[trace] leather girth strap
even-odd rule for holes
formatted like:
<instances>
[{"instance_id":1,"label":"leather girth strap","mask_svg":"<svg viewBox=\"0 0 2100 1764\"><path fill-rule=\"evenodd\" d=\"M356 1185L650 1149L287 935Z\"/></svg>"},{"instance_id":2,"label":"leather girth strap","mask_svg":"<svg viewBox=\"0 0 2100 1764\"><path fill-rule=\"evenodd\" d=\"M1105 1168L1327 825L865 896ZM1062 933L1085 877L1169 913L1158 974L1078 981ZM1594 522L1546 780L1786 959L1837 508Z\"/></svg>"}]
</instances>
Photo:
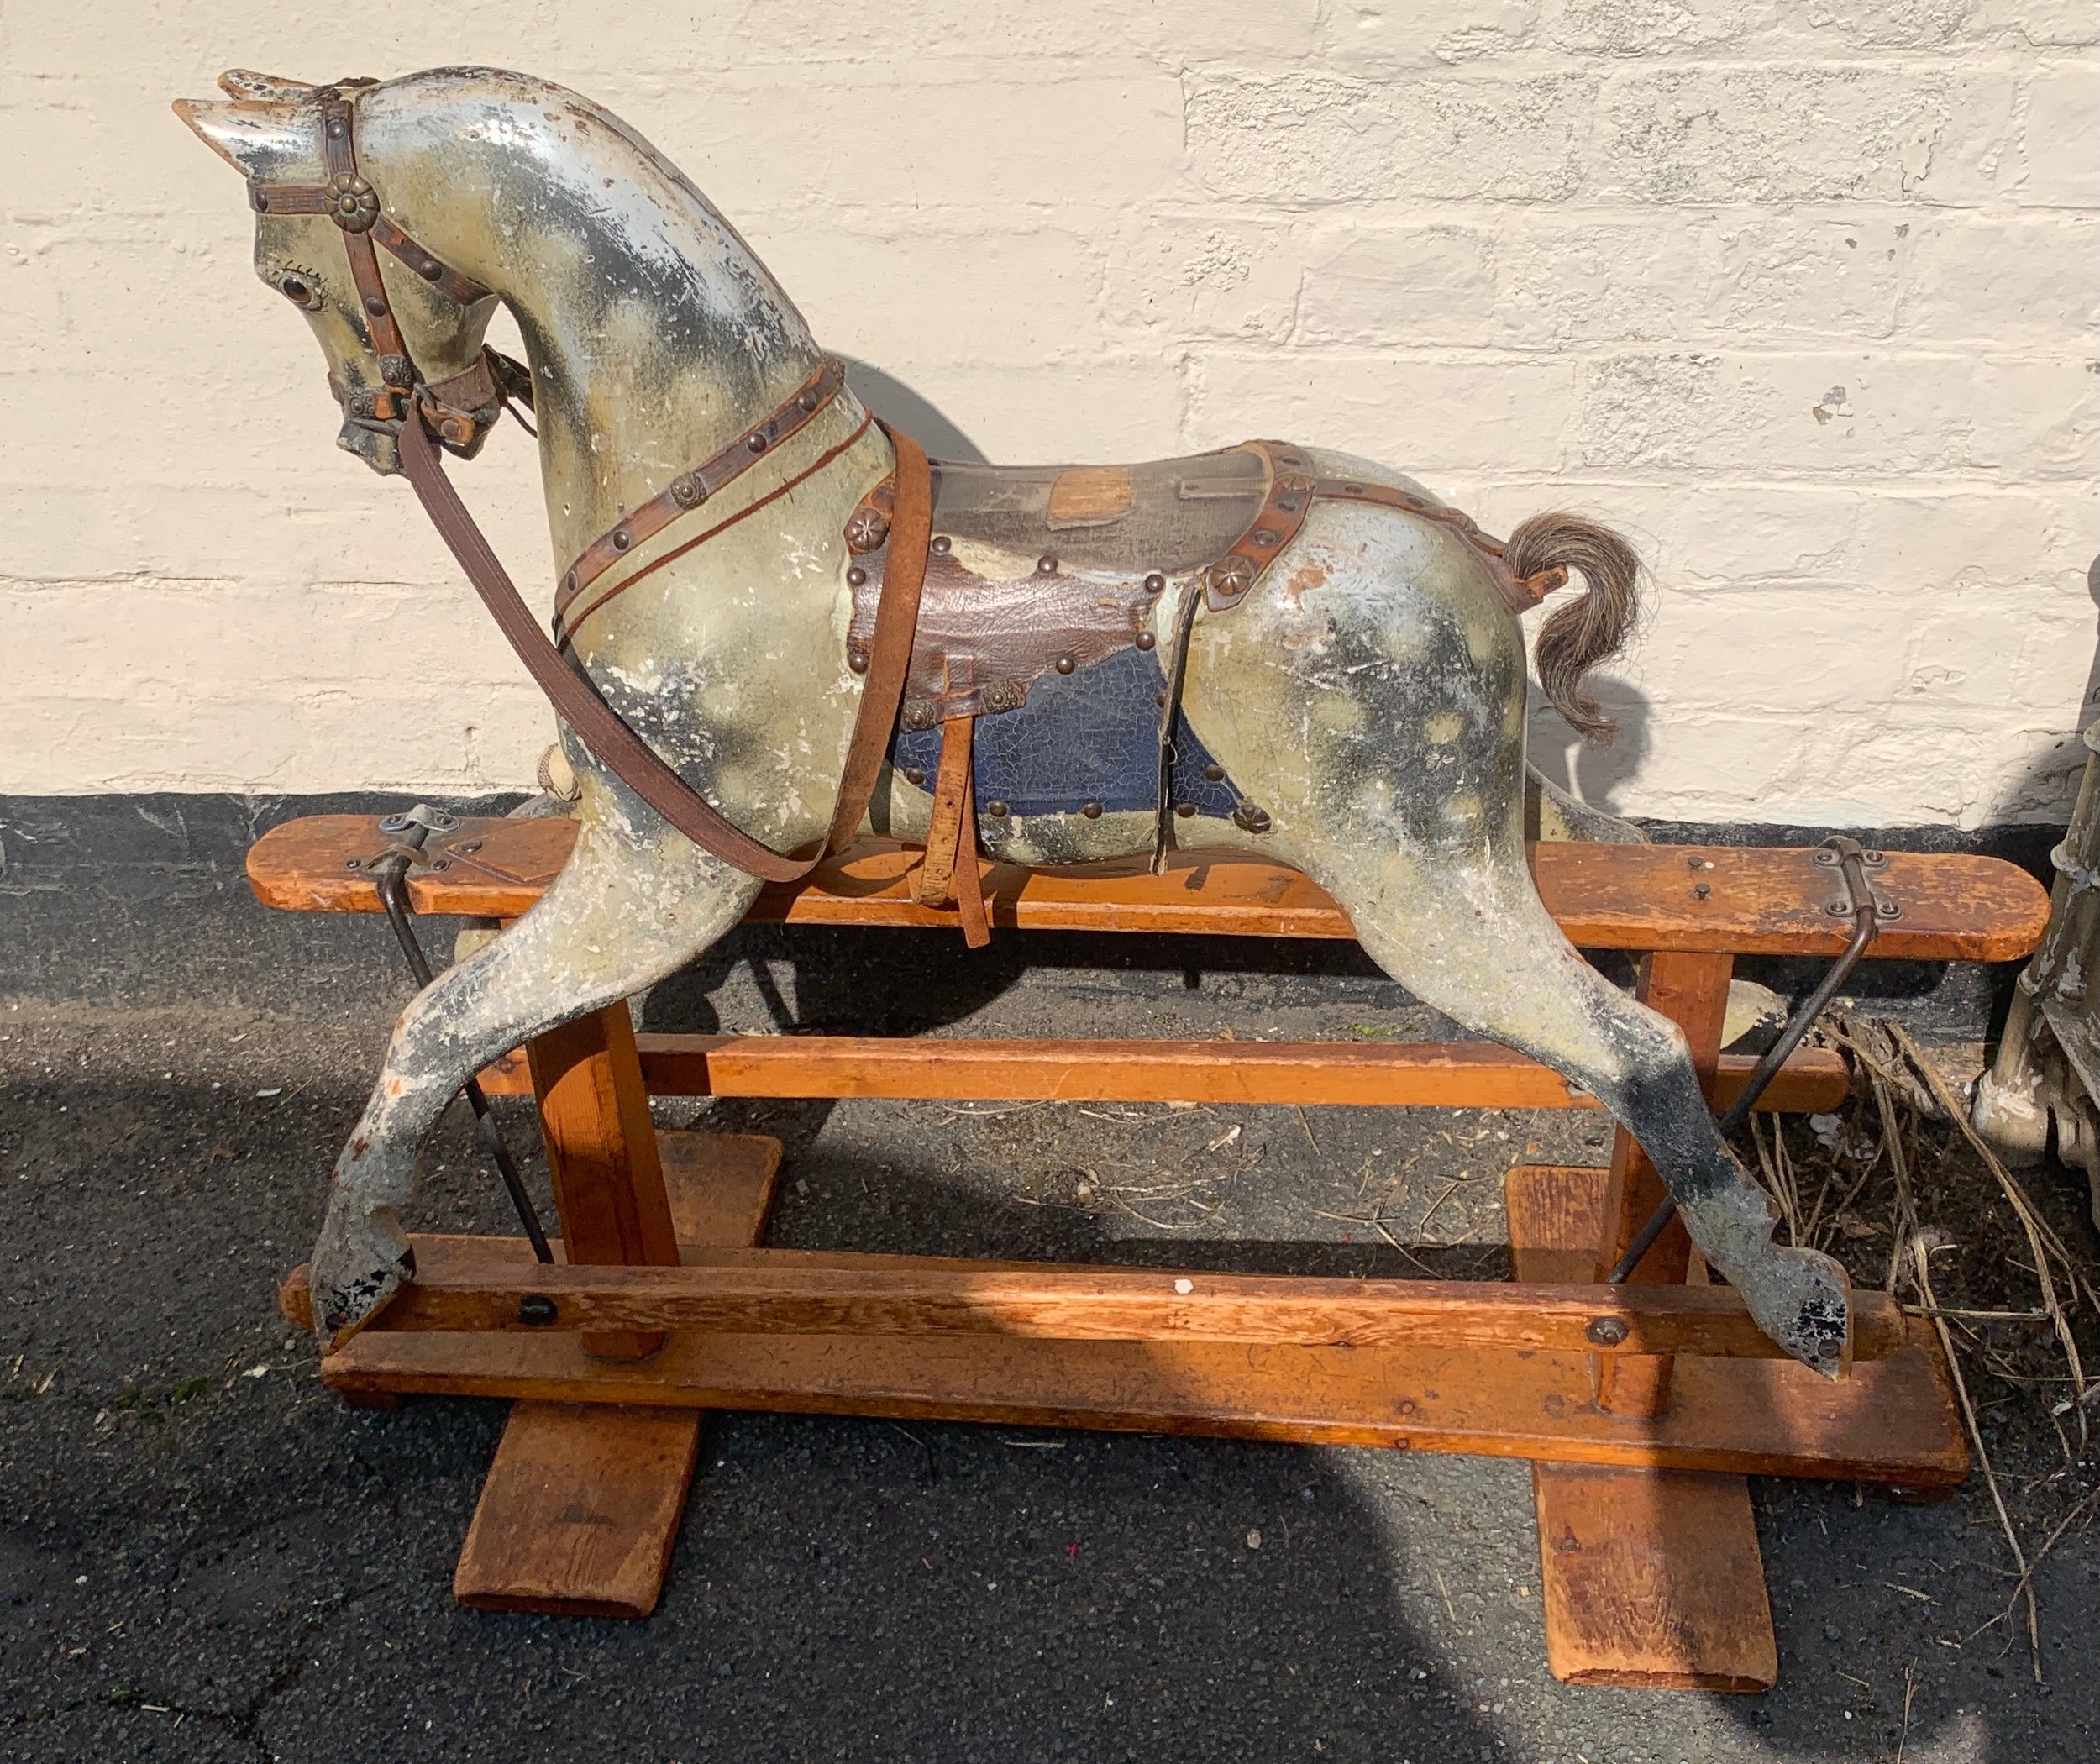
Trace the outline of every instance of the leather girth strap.
<instances>
[{"instance_id":1,"label":"leather girth strap","mask_svg":"<svg viewBox=\"0 0 2100 1764\"><path fill-rule=\"evenodd\" d=\"M403 468L428 514L511 645L556 711L591 750L664 819L696 844L732 867L769 881L785 883L801 879L857 826L875 783L903 692L931 529L931 479L925 454L909 437L891 433L896 455L895 566L888 576L832 822L827 838L808 856L783 856L747 835L696 792L607 706L587 678L566 662L538 623L444 474L441 455L417 412L410 412L400 431L399 452Z\"/></svg>"},{"instance_id":2,"label":"leather girth strap","mask_svg":"<svg viewBox=\"0 0 2100 1764\"><path fill-rule=\"evenodd\" d=\"M974 795L973 759L974 714L964 714L945 721L924 858L918 872L915 896L920 905L932 908L957 906L967 947L978 949L989 942L989 930L979 866Z\"/></svg>"}]
</instances>

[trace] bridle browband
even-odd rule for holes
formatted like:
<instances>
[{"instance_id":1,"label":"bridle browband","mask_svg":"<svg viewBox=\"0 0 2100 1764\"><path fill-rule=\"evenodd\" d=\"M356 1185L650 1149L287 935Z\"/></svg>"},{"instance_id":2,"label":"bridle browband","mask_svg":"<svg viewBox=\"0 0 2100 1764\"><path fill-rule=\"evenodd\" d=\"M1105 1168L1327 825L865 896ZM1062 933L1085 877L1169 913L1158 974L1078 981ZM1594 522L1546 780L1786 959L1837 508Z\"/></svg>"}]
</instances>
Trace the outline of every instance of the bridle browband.
<instances>
[{"instance_id":1,"label":"bridle browband","mask_svg":"<svg viewBox=\"0 0 2100 1764\"><path fill-rule=\"evenodd\" d=\"M564 575L556 605L560 648L543 633L444 474L439 443L464 454L487 433L512 396L531 403L529 373L486 348L474 368L432 384L419 374L395 318L376 252L381 245L447 297L465 307L493 297L493 291L444 262L386 218L380 196L358 168L351 92L377 82L357 78L318 88L326 182L318 186L249 184L250 205L261 215L327 215L341 231L366 333L383 385L371 397L369 419L395 434L400 462L423 507L523 664L570 728L640 798L687 838L732 867L772 882L797 881L853 832L872 794L905 687L931 530L931 468L916 442L885 427L895 454L896 507L891 551L899 565L886 578L841 785L828 834L812 853L784 856L744 833L698 794L624 722L565 654L576 625L649 572L783 495L842 454L867 432L869 416L848 436L761 498L606 591L573 619L564 617L578 596L622 556L707 501L832 404L845 384L843 364L826 355L794 395L591 543ZM331 378L331 387L349 412L353 394Z\"/></svg>"}]
</instances>

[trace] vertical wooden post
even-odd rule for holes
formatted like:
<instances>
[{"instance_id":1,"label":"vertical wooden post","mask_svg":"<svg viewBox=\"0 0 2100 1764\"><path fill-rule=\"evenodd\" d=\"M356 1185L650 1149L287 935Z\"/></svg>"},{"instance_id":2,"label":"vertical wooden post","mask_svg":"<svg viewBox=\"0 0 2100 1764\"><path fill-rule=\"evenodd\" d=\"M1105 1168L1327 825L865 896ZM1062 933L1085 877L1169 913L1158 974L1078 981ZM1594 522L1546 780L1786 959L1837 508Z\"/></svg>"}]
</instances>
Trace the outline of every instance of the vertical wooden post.
<instances>
[{"instance_id":1,"label":"vertical wooden post","mask_svg":"<svg viewBox=\"0 0 2100 1764\"><path fill-rule=\"evenodd\" d=\"M567 1259L571 1264L679 1265L679 1249L629 1012L623 1000L533 1039L528 1049ZM665 1338L661 1335L617 1331L585 1335L585 1350L601 1357L636 1360L656 1352Z\"/></svg>"},{"instance_id":2,"label":"vertical wooden post","mask_svg":"<svg viewBox=\"0 0 2100 1764\"><path fill-rule=\"evenodd\" d=\"M522 1401L516 1404L484 1486L454 1575L454 1596L475 1608L628 1618L646 1617L658 1600L697 1460L703 1415L697 1410ZM537 1038L527 1048L560 1218L563 1257L570 1263L678 1266L680 1234L698 1245L748 1246L761 1237L782 1151L777 1141L753 1136L673 1135L664 1145L654 1132L629 1012L624 1000ZM582 1351L601 1358L636 1359L654 1353L666 1340L661 1333L612 1331L582 1335Z\"/></svg>"},{"instance_id":3,"label":"vertical wooden post","mask_svg":"<svg viewBox=\"0 0 2100 1764\"><path fill-rule=\"evenodd\" d=\"M1754 1693L1769 1688L1777 1675L1776 1643L1746 1478L1730 1475L1535 1462L1534 1483L1541 1552L1541 1591L1549 1669L1563 1682ZM1624 1129L1619 1131L1609 1172L1520 1166L1506 1182L1515 1272L1520 1280L1603 1278L1664 1195L1660 1176ZM1703 1088L1709 1095L1721 1044L1732 957L1658 953L1643 961L1639 996L1683 1028ZM1591 1358L1599 1407L1633 1425L1667 1410L1672 1362L1667 1357ZM1692 1266L1691 1243L1675 1221L1633 1274L1636 1282L1683 1283Z\"/></svg>"},{"instance_id":4,"label":"vertical wooden post","mask_svg":"<svg viewBox=\"0 0 2100 1764\"><path fill-rule=\"evenodd\" d=\"M1733 959L1729 954L1656 953L1643 958L1637 995L1643 1002L1674 1021L1685 1032L1703 1091L1710 1096L1719 1057ZM1666 1195L1655 1167L1623 1126L1616 1133L1604 1203L1604 1224L1596 1278L1602 1279ZM1610 1413L1652 1417L1667 1410L1672 1361L1667 1357L1593 1357L1599 1406ZM1630 1277L1635 1284L1684 1284L1690 1260L1691 1243L1680 1221L1674 1220Z\"/></svg>"}]
</instances>

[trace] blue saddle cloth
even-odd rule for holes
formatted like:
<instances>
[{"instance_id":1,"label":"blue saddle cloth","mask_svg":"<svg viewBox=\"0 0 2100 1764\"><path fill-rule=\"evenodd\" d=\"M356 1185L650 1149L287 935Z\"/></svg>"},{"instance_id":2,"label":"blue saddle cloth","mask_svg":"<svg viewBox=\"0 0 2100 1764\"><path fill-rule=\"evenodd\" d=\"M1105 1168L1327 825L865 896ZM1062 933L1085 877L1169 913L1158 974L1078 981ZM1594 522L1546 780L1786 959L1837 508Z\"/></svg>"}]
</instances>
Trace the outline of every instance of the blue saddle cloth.
<instances>
[{"instance_id":1,"label":"blue saddle cloth","mask_svg":"<svg viewBox=\"0 0 2100 1764\"><path fill-rule=\"evenodd\" d=\"M972 762L975 799L980 816L990 802L1003 801L1014 816L1078 813L1091 801L1107 811L1157 810L1158 784L1158 699L1166 682L1157 654L1131 648L1066 676L1048 672L1032 683L1025 703L1015 711L980 717L974 731ZM1171 796L1174 804L1194 803L1198 816L1229 820L1240 799L1231 779L1205 776L1214 760L1184 716L1178 718ZM889 759L899 770L918 768L930 784L940 762L941 729L893 732Z\"/></svg>"}]
</instances>

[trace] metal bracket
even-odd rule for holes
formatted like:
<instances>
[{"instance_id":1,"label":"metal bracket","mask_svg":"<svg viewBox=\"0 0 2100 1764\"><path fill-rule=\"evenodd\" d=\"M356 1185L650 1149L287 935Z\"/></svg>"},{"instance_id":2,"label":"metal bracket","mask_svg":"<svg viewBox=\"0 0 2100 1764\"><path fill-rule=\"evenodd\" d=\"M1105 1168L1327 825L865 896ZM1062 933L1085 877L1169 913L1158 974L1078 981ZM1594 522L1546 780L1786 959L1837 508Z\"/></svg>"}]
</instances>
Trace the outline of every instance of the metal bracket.
<instances>
[{"instance_id":1,"label":"metal bracket","mask_svg":"<svg viewBox=\"0 0 2100 1764\"><path fill-rule=\"evenodd\" d=\"M376 824L381 833L396 836L395 842L374 855L345 859L345 869L375 872L391 859L406 859L405 869L443 872L450 867L451 858L441 848L434 853L426 848L430 837L454 832L460 825L459 816L420 802L407 811L381 818ZM461 849L470 851L480 848L478 841Z\"/></svg>"},{"instance_id":2,"label":"metal bracket","mask_svg":"<svg viewBox=\"0 0 2100 1764\"><path fill-rule=\"evenodd\" d=\"M1838 851L1827 845L1815 848L1812 860L1819 866L1835 869L1840 892L1825 905L1824 913L1835 919L1855 920L1862 903L1855 897L1851 878ZM1858 854L1860 865L1866 873L1867 890L1874 904L1877 921L1886 923L1902 918L1901 905L1875 886L1875 875L1887 869L1887 854L1877 850L1864 850Z\"/></svg>"}]
</instances>

